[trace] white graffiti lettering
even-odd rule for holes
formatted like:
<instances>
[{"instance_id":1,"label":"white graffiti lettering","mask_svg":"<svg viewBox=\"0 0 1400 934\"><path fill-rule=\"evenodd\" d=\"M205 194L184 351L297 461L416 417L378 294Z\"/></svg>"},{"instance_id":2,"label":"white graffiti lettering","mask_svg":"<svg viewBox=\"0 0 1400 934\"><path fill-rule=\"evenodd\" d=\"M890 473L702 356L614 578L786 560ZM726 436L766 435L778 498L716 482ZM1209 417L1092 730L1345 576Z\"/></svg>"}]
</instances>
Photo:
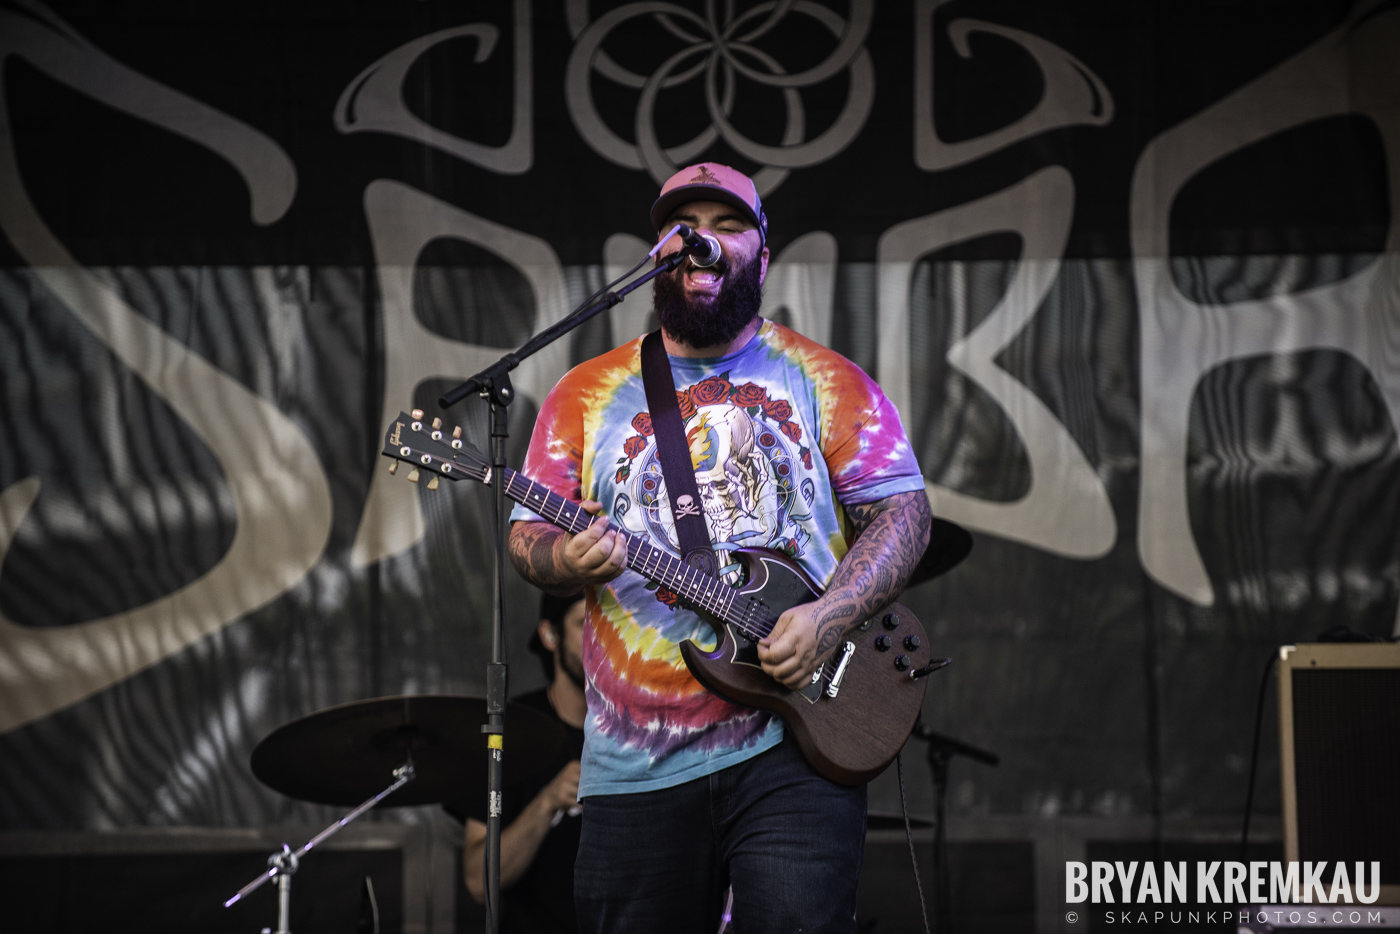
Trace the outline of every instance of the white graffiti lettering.
<instances>
[{"instance_id":1,"label":"white graffiti lettering","mask_svg":"<svg viewBox=\"0 0 1400 934\"><path fill-rule=\"evenodd\" d=\"M1044 81L1044 92L1033 110L1008 126L976 138L949 144L938 137L934 109L934 19L937 9L949 0L917 0L914 17L915 49L914 90L914 160L924 171L941 171L962 165L1041 133L1072 125L1106 126L1114 117L1114 101L1107 87L1083 62L1049 41L1028 32L979 20L959 18L948 24L948 34L956 52L965 59L973 56L967 37L976 32L999 36L1018 44L1035 59Z\"/></svg>"},{"instance_id":2,"label":"white graffiti lettering","mask_svg":"<svg viewBox=\"0 0 1400 934\"><path fill-rule=\"evenodd\" d=\"M287 592L321 559L332 525L329 485L317 454L297 426L270 401L252 392L149 321L104 280L81 266L49 229L31 201L19 171L7 107L0 105L0 229L43 284L79 321L183 420L217 458L231 494L236 525L228 550L210 570L172 593L130 610L72 626L31 628L0 618L0 733L49 715L170 656ZM35 16L0 10L0 64L17 55L50 76L111 107L199 143L229 161L248 186L253 221L264 225L283 216L296 192L296 174L290 159L274 142L251 127L129 69L92 46L53 14L34 6ZM0 492L0 563L41 492L41 479L29 476ZM0 66L0 101L5 101L4 68Z\"/></svg>"},{"instance_id":3,"label":"white graffiti lettering","mask_svg":"<svg viewBox=\"0 0 1400 934\"><path fill-rule=\"evenodd\" d=\"M1057 277L1073 211L1075 185L1065 169L1052 166L995 195L891 227L879 240L879 375L885 391L907 419L911 404L910 283L918 259L948 245L1005 230L1020 235L1023 249L1013 278L1001 300L980 324L948 350L946 360L992 395L1016 427L1031 463L1031 489L1011 504L983 500L931 482L927 487L935 513L954 521L1066 556L1088 558L1104 555L1116 540L1116 521L1103 484L1081 449L1052 411L1028 388L995 363L995 358L1030 322Z\"/></svg>"},{"instance_id":4,"label":"white graffiti lettering","mask_svg":"<svg viewBox=\"0 0 1400 934\"><path fill-rule=\"evenodd\" d=\"M1186 183L1209 165L1245 147L1307 122L1340 114L1361 113L1375 122L1385 143L1390 193L1389 249L1400 243L1400 97L1390 66L1400 41L1400 15L1393 9L1373 15L1362 5L1338 28L1283 64L1150 142L1135 168L1131 200L1132 244L1140 326L1142 409L1138 543L1143 567L1162 587L1201 605L1211 605L1216 597L1191 529L1187 499L1187 439L1190 408L1195 387L1205 374L1228 360L1327 347L1348 353L1372 373L1394 424L1400 427L1400 372L1395 365L1395 347L1400 346L1400 267L1393 251L1338 282L1323 287L1223 305L1198 303L1181 292L1173 278L1169 255L1169 221L1174 200Z\"/></svg>"},{"instance_id":5,"label":"white graffiti lettering","mask_svg":"<svg viewBox=\"0 0 1400 934\"><path fill-rule=\"evenodd\" d=\"M532 135L531 9L529 0L513 0L513 68L514 102L511 134L504 145L493 147L466 140L438 129L411 113L404 102L402 84L410 69L430 48L451 39L472 35L477 41L476 63L484 62L492 56L500 31L490 23L478 23L444 29L399 46L363 70L343 91L334 110L334 124L341 133L378 132L393 134L429 145L483 168L503 174L520 174L529 171L533 160Z\"/></svg>"},{"instance_id":6,"label":"white graffiti lettering","mask_svg":"<svg viewBox=\"0 0 1400 934\"><path fill-rule=\"evenodd\" d=\"M443 338L424 327L413 311L414 270L423 248L437 238L457 238L480 246L505 259L525 277L533 292L536 332L550 326L567 312L562 268L552 248L543 240L487 220L396 181L381 179L371 183L365 191L364 202L375 255L383 315L385 369L383 411L389 414L404 405L419 382L436 377L465 378L494 362L501 354L500 348L480 346ZM375 471L352 551L352 564L363 567L400 552L418 542L426 530L416 487ZM540 401L567 366L567 342L559 341L522 362L513 379L517 389ZM529 309L492 309L493 314L529 314Z\"/></svg>"}]
</instances>

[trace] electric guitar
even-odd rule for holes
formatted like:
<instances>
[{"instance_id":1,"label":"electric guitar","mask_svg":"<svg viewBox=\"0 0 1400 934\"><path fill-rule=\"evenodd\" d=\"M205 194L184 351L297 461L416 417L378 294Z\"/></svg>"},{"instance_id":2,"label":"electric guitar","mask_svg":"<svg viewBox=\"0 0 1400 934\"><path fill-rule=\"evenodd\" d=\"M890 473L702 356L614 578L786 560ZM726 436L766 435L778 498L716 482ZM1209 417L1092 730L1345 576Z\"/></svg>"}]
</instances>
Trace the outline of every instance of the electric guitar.
<instances>
[{"instance_id":1,"label":"electric guitar","mask_svg":"<svg viewBox=\"0 0 1400 934\"><path fill-rule=\"evenodd\" d=\"M930 661L926 634L912 612L893 602L852 631L802 690L791 690L762 671L757 654L757 642L769 634L784 609L817 599L821 591L787 555L764 549L741 549L733 553L742 568L742 582L735 586L689 565L644 538L617 530L626 542L628 568L671 591L712 625L719 639L715 650L707 652L688 639L680 644L681 655L693 676L708 690L733 703L765 710L782 718L812 767L838 784L860 784L876 776L894 759L914 728L926 692L925 676L947 660ZM567 531L577 534L596 518L544 486L509 468L497 475L486 456L460 438L460 427L445 435L439 418L425 425L420 409L411 414L401 412L386 433L383 455L392 459L391 473L403 462L413 466L408 478L417 483L422 469L432 473L427 488L437 489L440 477L455 480L470 478L488 485L501 482L505 495Z\"/></svg>"}]
</instances>

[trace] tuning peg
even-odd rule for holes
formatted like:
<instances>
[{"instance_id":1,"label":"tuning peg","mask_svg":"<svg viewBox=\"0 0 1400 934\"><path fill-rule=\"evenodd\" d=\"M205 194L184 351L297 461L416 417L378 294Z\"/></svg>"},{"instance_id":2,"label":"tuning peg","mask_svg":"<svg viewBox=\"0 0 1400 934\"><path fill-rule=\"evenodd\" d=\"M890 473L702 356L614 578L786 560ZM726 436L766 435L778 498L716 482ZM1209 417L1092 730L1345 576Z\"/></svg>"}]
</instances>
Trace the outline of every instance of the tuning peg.
<instances>
[{"instance_id":1,"label":"tuning peg","mask_svg":"<svg viewBox=\"0 0 1400 934\"><path fill-rule=\"evenodd\" d=\"M441 429L443 423L441 417L435 417L432 421L432 427L435 429Z\"/></svg>"},{"instance_id":2,"label":"tuning peg","mask_svg":"<svg viewBox=\"0 0 1400 934\"><path fill-rule=\"evenodd\" d=\"M409 472L408 479L410 482L417 483L420 478L420 473L419 468L415 467Z\"/></svg>"},{"instance_id":3,"label":"tuning peg","mask_svg":"<svg viewBox=\"0 0 1400 934\"><path fill-rule=\"evenodd\" d=\"M457 426L453 428L452 435L453 439L460 439L462 435L462 430L461 426Z\"/></svg>"},{"instance_id":4,"label":"tuning peg","mask_svg":"<svg viewBox=\"0 0 1400 934\"><path fill-rule=\"evenodd\" d=\"M391 460L389 466L389 472L391 475L396 474L398 469L399 461L395 460Z\"/></svg>"},{"instance_id":5,"label":"tuning peg","mask_svg":"<svg viewBox=\"0 0 1400 934\"><path fill-rule=\"evenodd\" d=\"M416 420L421 420L424 416L424 410L420 409L413 409L411 412L412 417Z\"/></svg>"},{"instance_id":6,"label":"tuning peg","mask_svg":"<svg viewBox=\"0 0 1400 934\"><path fill-rule=\"evenodd\" d=\"M437 490L440 484L440 480L439 476L435 474L431 478L427 484L427 490Z\"/></svg>"}]
</instances>

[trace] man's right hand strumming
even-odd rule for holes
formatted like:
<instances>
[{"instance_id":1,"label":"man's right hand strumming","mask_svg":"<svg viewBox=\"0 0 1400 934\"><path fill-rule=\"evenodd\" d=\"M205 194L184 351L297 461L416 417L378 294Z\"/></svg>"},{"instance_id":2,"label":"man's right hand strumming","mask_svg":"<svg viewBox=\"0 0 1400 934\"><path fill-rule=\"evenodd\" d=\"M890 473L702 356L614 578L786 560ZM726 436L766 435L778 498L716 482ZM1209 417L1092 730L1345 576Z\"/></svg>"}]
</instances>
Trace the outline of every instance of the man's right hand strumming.
<instances>
[{"instance_id":1,"label":"man's right hand strumming","mask_svg":"<svg viewBox=\"0 0 1400 934\"><path fill-rule=\"evenodd\" d=\"M573 535L545 522L515 522L509 536L509 551L514 566L522 576L542 589L560 595L571 593L584 586L605 583L619 576L626 567L626 539L610 527L608 517L602 516L581 532ZM598 516L602 504L586 499L578 505L588 513Z\"/></svg>"}]
</instances>

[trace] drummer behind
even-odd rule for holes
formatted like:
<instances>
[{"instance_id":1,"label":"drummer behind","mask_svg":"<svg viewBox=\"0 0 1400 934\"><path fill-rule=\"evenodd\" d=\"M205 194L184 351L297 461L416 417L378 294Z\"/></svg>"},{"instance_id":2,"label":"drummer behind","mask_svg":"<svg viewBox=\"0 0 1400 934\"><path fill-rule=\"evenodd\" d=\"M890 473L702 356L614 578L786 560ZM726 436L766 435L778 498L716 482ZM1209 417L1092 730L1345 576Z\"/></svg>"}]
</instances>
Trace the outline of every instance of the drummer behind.
<instances>
[{"instance_id":1,"label":"drummer behind","mask_svg":"<svg viewBox=\"0 0 1400 934\"><path fill-rule=\"evenodd\" d=\"M513 699L511 703L531 707L558 719L567 739L557 761L533 780L504 790L500 846L502 903L501 932L574 932L578 930L573 897L574 864L580 838L581 810L577 797L586 710L581 644L585 605L582 592L568 597L542 596L541 619L529 645L545 665L548 687ZM488 829L480 819L467 818L464 833L464 882L473 900L484 902L484 856Z\"/></svg>"}]
</instances>

